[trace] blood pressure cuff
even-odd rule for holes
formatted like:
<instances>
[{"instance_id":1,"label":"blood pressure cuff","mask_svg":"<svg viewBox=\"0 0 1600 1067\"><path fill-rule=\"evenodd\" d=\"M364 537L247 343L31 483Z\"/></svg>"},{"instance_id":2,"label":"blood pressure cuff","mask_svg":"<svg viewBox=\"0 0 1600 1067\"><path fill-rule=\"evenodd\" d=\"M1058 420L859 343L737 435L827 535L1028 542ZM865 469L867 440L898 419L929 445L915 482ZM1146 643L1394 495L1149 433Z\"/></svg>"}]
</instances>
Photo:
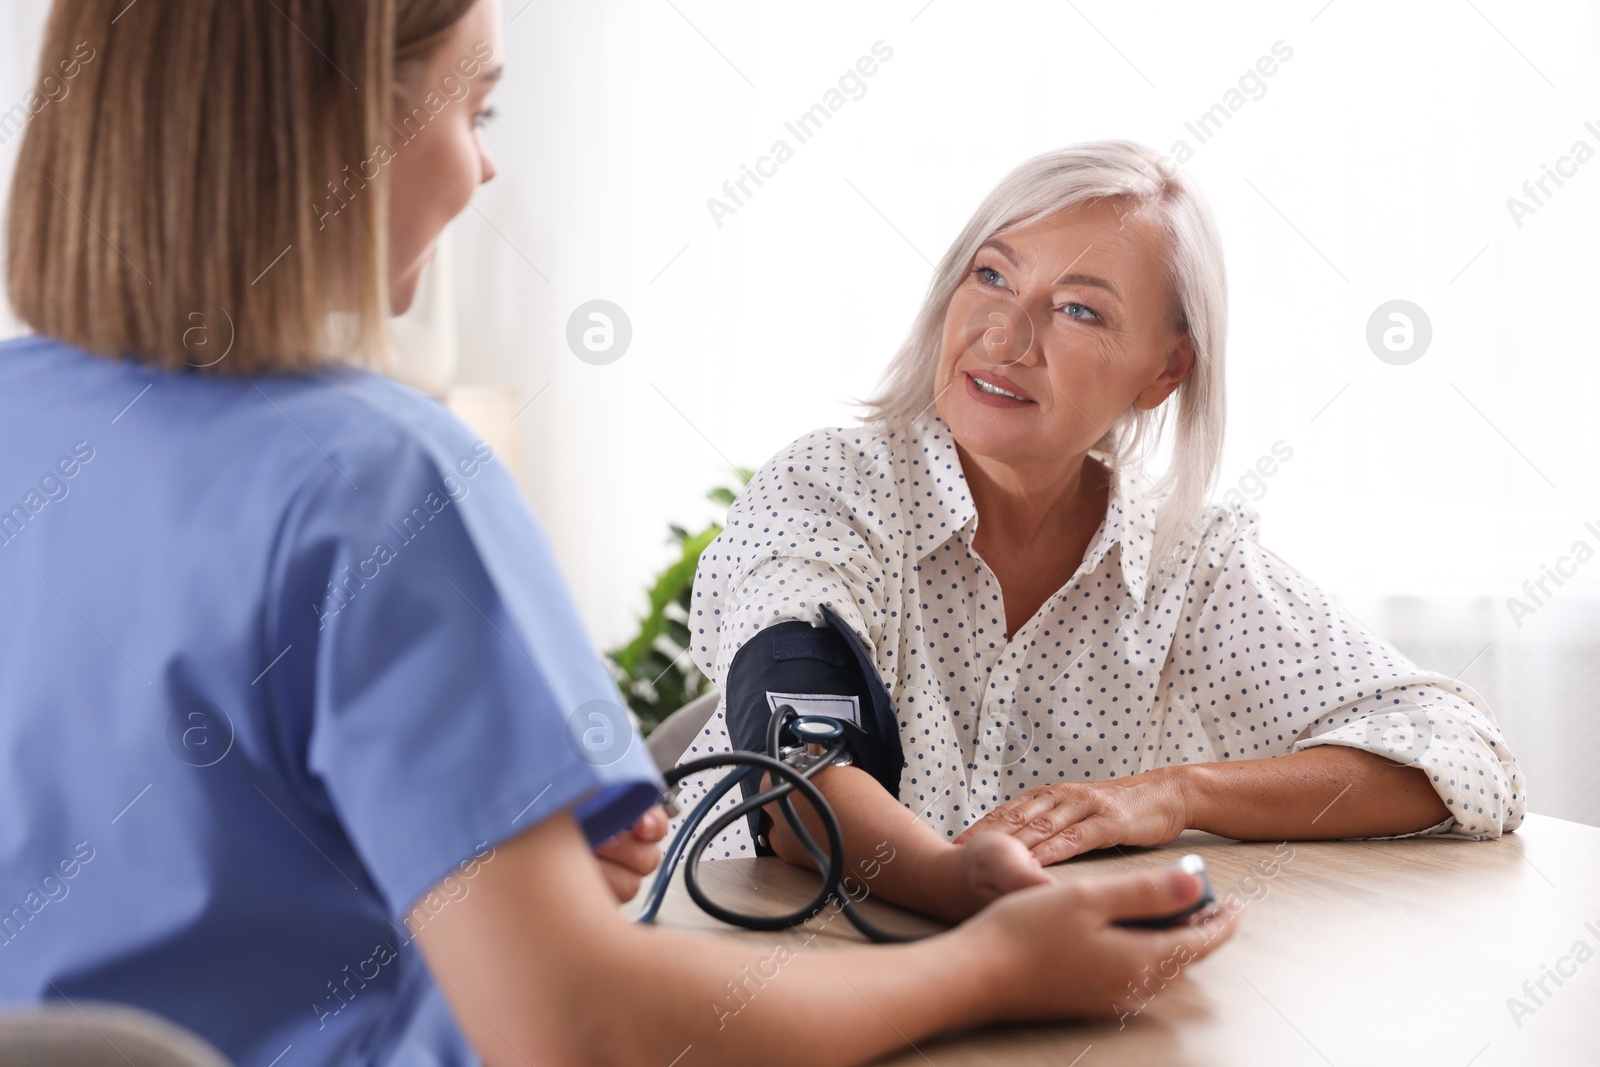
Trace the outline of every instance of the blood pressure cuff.
<instances>
[{"instance_id":1,"label":"blood pressure cuff","mask_svg":"<svg viewBox=\"0 0 1600 1067\"><path fill-rule=\"evenodd\" d=\"M824 607L822 628L794 620L763 629L741 647L731 663L726 684L726 718L733 749L766 753L769 722L776 708L788 703L802 715L826 716L842 722L853 765L867 772L897 798L904 764L896 716L886 689L864 645L843 621ZM758 856L775 854L761 832L762 812L758 809L747 817ZM745 778L740 787L747 800L759 791L760 775Z\"/></svg>"}]
</instances>

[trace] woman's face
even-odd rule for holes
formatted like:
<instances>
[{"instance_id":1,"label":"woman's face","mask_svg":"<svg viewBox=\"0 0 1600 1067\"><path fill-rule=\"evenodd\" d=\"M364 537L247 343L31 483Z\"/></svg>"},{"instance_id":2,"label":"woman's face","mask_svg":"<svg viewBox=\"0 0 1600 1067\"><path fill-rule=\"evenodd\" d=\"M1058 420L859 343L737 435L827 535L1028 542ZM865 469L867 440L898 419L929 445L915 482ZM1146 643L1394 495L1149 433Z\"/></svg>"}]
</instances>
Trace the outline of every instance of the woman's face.
<instances>
[{"instance_id":1,"label":"woman's face","mask_svg":"<svg viewBox=\"0 0 1600 1067\"><path fill-rule=\"evenodd\" d=\"M1016 467L1063 470L1092 446L1132 404L1154 409L1182 382L1194 365L1188 334L1177 330L1160 234L1124 202L1103 200L1066 209L1037 222L996 235L979 248L946 312L936 376L937 409L959 445L971 454Z\"/></svg>"},{"instance_id":2,"label":"woman's face","mask_svg":"<svg viewBox=\"0 0 1600 1067\"><path fill-rule=\"evenodd\" d=\"M392 128L394 157L390 167L389 281L393 314L401 314L412 305L423 269L433 255L437 239L446 224L464 208L478 186L494 178L497 169L481 140L481 129L491 114L488 101L501 73L500 0L477 0L402 93Z\"/></svg>"}]
</instances>

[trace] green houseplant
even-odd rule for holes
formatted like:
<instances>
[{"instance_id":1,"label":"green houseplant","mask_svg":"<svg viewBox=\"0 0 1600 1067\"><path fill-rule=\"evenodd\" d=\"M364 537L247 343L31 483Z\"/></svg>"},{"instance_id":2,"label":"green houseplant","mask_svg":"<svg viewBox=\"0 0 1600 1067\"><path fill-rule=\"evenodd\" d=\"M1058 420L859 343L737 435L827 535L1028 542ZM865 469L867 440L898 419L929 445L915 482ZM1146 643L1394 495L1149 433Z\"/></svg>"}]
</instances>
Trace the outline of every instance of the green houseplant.
<instances>
[{"instance_id":1,"label":"green houseplant","mask_svg":"<svg viewBox=\"0 0 1600 1067\"><path fill-rule=\"evenodd\" d=\"M677 557L656 577L648 591L648 612L641 620L636 634L625 644L606 654L626 702L638 719L641 732L648 735L663 719L708 690L711 684L689 657L689 601L700 555L722 530L721 524L712 524L694 533L674 523L669 540L678 550ZM736 489L720 487L708 492L708 499L726 509L736 498ZM738 467L739 486L748 483L754 471Z\"/></svg>"}]
</instances>

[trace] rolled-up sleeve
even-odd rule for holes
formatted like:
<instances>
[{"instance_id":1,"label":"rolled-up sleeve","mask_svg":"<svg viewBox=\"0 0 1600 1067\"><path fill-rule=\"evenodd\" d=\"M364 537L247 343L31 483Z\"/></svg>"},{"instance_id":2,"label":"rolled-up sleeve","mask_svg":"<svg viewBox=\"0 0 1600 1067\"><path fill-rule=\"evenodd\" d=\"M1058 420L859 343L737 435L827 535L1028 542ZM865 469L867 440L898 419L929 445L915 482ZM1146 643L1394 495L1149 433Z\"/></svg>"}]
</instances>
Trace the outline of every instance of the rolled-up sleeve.
<instances>
[{"instance_id":1,"label":"rolled-up sleeve","mask_svg":"<svg viewBox=\"0 0 1600 1067\"><path fill-rule=\"evenodd\" d=\"M1420 833L1489 839L1520 826L1526 809L1525 779L1486 702L1469 685L1420 667L1330 599L1314 583L1259 543L1259 515L1246 505L1215 509L1210 527L1202 537L1164 680L1169 701L1189 702L1218 759L1252 759L1331 744L1360 749L1424 770L1449 812L1448 818Z\"/></svg>"}]
</instances>

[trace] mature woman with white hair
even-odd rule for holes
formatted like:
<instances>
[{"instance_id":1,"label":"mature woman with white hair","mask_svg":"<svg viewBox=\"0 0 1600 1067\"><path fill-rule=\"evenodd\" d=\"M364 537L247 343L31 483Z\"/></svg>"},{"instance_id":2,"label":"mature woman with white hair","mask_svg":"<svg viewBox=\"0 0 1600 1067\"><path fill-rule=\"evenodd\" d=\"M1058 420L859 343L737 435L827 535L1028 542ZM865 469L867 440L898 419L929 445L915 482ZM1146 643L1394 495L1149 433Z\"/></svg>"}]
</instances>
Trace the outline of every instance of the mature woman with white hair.
<instances>
[{"instance_id":1,"label":"mature woman with white hair","mask_svg":"<svg viewBox=\"0 0 1600 1067\"><path fill-rule=\"evenodd\" d=\"M817 430L785 448L760 471L730 510L726 531L702 554L691 619L695 659L727 696L690 755L732 747L763 748L769 714L781 704L845 720L854 764L825 769L815 781L840 814L851 864L891 843L896 861L881 865L872 891L932 914L960 918L1000 893L1051 880L1041 867L1101 846L1164 844L1188 827L1250 840L1435 835L1483 839L1517 827L1526 808L1523 778L1484 701L1466 685L1414 665L1257 541L1259 516L1246 505L1207 505L1223 446L1226 289L1220 243L1205 203L1185 177L1162 172L1155 152L1124 141L1075 145L1025 162L988 197L939 263L929 295L862 428ZM756 851L812 863L784 819L752 817ZM1143 474L1176 407L1171 465L1152 487ZM750 853L744 827L734 827L722 853Z\"/></svg>"}]
</instances>

